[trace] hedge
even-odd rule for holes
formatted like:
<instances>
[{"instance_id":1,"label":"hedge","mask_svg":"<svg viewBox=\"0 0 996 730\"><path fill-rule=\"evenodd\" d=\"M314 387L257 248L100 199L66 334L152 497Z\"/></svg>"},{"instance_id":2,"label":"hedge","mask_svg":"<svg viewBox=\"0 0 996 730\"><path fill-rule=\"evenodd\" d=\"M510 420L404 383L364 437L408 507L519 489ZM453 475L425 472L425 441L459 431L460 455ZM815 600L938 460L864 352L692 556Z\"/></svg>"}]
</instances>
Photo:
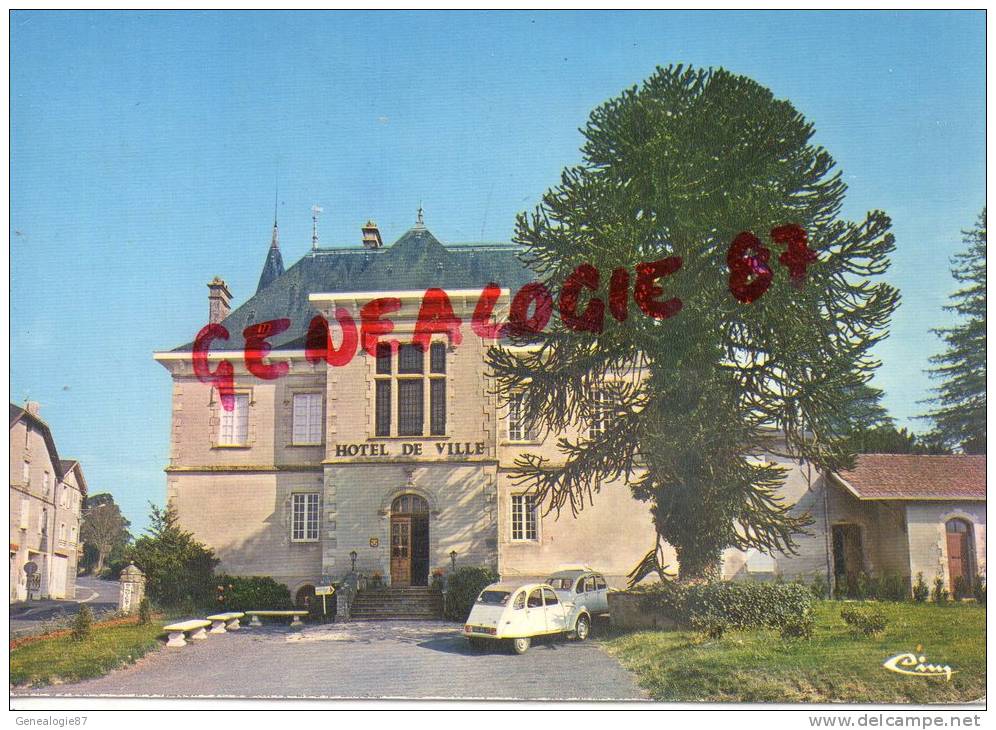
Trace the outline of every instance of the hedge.
<instances>
[{"instance_id":1,"label":"hedge","mask_svg":"<svg viewBox=\"0 0 996 730\"><path fill-rule=\"evenodd\" d=\"M225 575L217 575L216 579L216 601L219 608L228 611L267 610L282 610L294 608L288 587L269 577L251 576L245 577Z\"/></svg>"},{"instance_id":2,"label":"hedge","mask_svg":"<svg viewBox=\"0 0 996 730\"><path fill-rule=\"evenodd\" d=\"M762 627L781 627L788 623L801 621L810 613L813 597L812 591L806 586L798 584L739 582L722 581L688 584L671 581L656 584L634 591L641 594L640 606L643 611L662 615L684 626L690 626L706 618L721 619L734 629L748 629Z\"/></svg>"},{"instance_id":3,"label":"hedge","mask_svg":"<svg viewBox=\"0 0 996 730\"><path fill-rule=\"evenodd\" d=\"M489 585L498 581L499 577L497 573L485 567L463 567L448 575L444 614L447 619L454 621L464 622L469 615L475 601L482 590Z\"/></svg>"}]
</instances>

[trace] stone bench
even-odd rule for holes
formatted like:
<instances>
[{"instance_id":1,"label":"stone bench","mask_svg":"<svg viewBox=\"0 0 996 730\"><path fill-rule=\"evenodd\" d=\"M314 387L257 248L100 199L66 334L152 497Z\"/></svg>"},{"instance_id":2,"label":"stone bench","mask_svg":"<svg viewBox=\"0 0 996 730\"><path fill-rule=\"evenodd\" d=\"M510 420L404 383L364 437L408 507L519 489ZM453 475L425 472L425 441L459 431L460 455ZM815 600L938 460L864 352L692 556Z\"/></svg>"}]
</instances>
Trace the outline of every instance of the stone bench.
<instances>
[{"instance_id":1,"label":"stone bench","mask_svg":"<svg viewBox=\"0 0 996 730\"><path fill-rule=\"evenodd\" d=\"M209 633L214 634L222 634L231 631L239 630L241 628L239 620L246 615L242 612L228 612L207 616L206 619L212 622L212 627Z\"/></svg>"},{"instance_id":2,"label":"stone bench","mask_svg":"<svg viewBox=\"0 0 996 730\"><path fill-rule=\"evenodd\" d=\"M164 626L164 630L169 632L169 637L166 645L170 647L180 647L185 646L187 642L184 640L185 634L190 633L190 640L202 640L207 639L207 634L205 628L210 625L210 621L205 620L195 619L176 623Z\"/></svg>"},{"instance_id":3,"label":"stone bench","mask_svg":"<svg viewBox=\"0 0 996 730\"><path fill-rule=\"evenodd\" d=\"M259 627L263 624L258 620L262 617L292 617L291 626L302 626L301 617L307 616L310 612L306 610L262 610L260 611L248 611L244 613L251 618L250 623L250 627Z\"/></svg>"}]
</instances>

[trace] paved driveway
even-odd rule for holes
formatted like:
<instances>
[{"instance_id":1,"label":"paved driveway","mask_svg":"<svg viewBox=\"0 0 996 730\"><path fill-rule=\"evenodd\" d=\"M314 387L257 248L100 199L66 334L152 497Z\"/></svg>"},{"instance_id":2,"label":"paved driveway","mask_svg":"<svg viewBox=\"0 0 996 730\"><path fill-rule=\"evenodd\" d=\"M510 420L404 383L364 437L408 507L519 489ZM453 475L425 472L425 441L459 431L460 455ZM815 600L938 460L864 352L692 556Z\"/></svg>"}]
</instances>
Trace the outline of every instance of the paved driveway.
<instances>
[{"instance_id":1,"label":"paved driveway","mask_svg":"<svg viewBox=\"0 0 996 730\"><path fill-rule=\"evenodd\" d=\"M18 637L41 633L53 622L60 621L64 623L77 613L81 604L87 603L97 616L115 611L117 607L119 583L86 576L77 577L75 599L59 600L47 599L11 604L9 624L11 636Z\"/></svg>"},{"instance_id":2,"label":"paved driveway","mask_svg":"<svg viewBox=\"0 0 996 730\"><path fill-rule=\"evenodd\" d=\"M243 630L189 644L181 649L164 649L106 677L31 691L18 690L11 694L189 697L195 696L264 697L546 699L641 699L645 696L628 673L593 642L543 641L521 656L499 650L481 653L473 651L459 634L459 625L429 621L362 622L312 627L297 631L283 627Z\"/></svg>"}]
</instances>

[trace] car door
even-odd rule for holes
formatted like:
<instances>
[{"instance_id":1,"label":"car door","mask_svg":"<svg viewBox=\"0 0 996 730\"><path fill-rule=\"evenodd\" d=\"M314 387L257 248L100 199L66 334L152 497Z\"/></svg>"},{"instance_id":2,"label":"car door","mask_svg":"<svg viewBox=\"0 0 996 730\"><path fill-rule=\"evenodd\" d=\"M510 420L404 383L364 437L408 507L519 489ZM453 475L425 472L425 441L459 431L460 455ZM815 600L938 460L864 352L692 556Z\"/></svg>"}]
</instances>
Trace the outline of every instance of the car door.
<instances>
[{"instance_id":1,"label":"car door","mask_svg":"<svg viewBox=\"0 0 996 730\"><path fill-rule=\"evenodd\" d=\"M541 588L533 588L528 594L526 602L524 628L523 634L528 636L545 633L547 630L546 617Z\"/></svg>"},{"instance_id":2,"label":"car door","mask_svg":"<svg viewBox=\"0 0 996 730\"><path fill-rule=\"evenodd\" d=\"M545 587L542 589L545 610L547 631L551 633L556 632L567 630L567 622L566 609L554 591L551 588Z\"/></svg>"},{"instance_id":3,"label":"car door","mask_svg":"<svg viewBox=\"0 0 996 730\"><path fill-rule=\"evenodd\" d=\"M595 587L594 596L592 600L596 607L592 607L592 611L599 613L607 613L609 610L607 595L607 583L602 575L598 574L594 575Z\"/></svg>"}]
</instances>

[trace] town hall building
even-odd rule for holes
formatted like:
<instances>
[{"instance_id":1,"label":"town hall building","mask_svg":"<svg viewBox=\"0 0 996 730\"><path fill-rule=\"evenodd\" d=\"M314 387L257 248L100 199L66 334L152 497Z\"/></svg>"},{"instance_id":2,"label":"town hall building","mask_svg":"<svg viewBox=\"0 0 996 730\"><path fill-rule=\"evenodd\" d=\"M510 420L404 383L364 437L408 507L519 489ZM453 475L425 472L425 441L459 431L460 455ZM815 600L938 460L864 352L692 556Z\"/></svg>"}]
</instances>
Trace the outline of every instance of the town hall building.
<instances>
[{"instance_id":1,"label":"town hall building","mask_svg":"<svg viewBox=\"0 0 996 730\"><path fill-rule=\"evenodd\" d=\"M553 435L522 421L518 396L499 397L484 364L491 342L475 334L469 324L482 289L492 282L502 287L495 314L507 311L511 294L533 279L515 244L442 244L425 226L419 213L418 222L391 245L384 245L376 225L368 222L355 246L314 249L285 271L276 226L257 290L234 310L226 283L216 277L209 285L209 320L229 333L211 340L204 356L211 373L227 361L235 374L229 409L219 388L194 372L193 342L154 356L172 376L172 416L166 492L182 526L215 551L225 573L273 576L300 598L313 592L315 586L356 572L394 586L427 585L433 574L464 566L490 566L507 581L541 578L565 566L591 565L618 587L656 540L648 505L634 499L626 483L604 483L580 515L548 513L512 475L515 459L526 451L557 460L556 440L605 427L599 422L581 424L577 433ZM830 476L775 452L755 455L781 464L788 473L782 496L815 519L811 532L799 538L799 555L785 557L727 550L722 571L726 578L840 576L893 569L908 579L923 570L927 579L985 572L985 457L921 457L954 460L918 482L918 464L906 462L903 485L890 490L887 470ZM358 324L361 307L382 296L398 298L401 308L390 313L393 329L373 355L360 346L350 362L338 367L306 358L309 323L319 314L332 324L344 309ZM422 297L429 288L443 288L463 325L460 345L437 333L425 350L411 343ZM251 325L289 318L287 329L266 334L265 363L287 366L280 378L264 379L250 373L243 358L244 332ZM953 467L959 477L943 480ZM192 334L205 323L190 323ZM958 549L958 565L949 558Z\"/></svg>"}]
</instances>

